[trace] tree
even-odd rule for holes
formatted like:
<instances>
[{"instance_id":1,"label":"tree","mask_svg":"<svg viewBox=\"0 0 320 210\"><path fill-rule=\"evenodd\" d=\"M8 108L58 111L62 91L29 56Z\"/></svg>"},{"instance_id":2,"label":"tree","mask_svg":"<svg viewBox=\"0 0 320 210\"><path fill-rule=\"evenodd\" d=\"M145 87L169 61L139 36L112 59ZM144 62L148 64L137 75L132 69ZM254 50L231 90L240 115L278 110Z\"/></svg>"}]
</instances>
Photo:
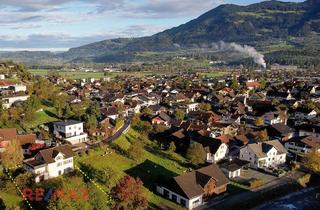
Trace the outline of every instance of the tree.
<instances>
[{"instance_id":1,"label":"tree","mask_svg":"<svg viewBox=\"0 0 320 210\"><path fill-rule=\"evenodd\" d=\"M89 133L91 134L95 132L97 128L97 120L95 115L88 115L86 118L86 127Z\"/></svg>"},{"instance_id":2,"label":"tree","mask_svg":"<svg viewBox=\"0 0 320 210\"><path fill-rule=\"evenodd\" d=\"M63 108L63 117L66 119L68 119L72 117L73 115L73 113L69 104L65 104L67 105Z\"/></svg>"},{"instance_id":3,"label":"tree","mask_svg":"<svg viewBox=\"0 0 320 210\"><path fill-rule=\"evenodd\" d=\"M170 142L168 149L169 152L175 152L176 151L176 147L174 142L172 142L174 141Z\"/></svg>"},{"instance_id":4,"label":"tree","mask_svg":"<svg viewBox=\"0 0 320 210\"><path fill-rule=\"evenodd\" d=\"M97 118L100 117L101 113L100 108L100 104L97 102L92 102L89 107L88 109L88 113L91 115L95 115Z\"/></svg>"},{"instance_id":5,"label":"tree","mask_svg":"<svg viewBox=\"0 0 320 210\"><path fill-rule=\"evenodd\" d=\"M128 156L132 159L138 162L143 158L143 145L141 141L135 140L137 141L133 142L128 150Z\"/></svg>"},{"instance_id":6,"label":"tree","mask_svg":"<svg viewBox=\"0 0 320 210\"><path fill-rule=\"evenodd\" d=\"M262 90L265 89L266 85L266 81L263 79L261 79L259 83L260 84L259 88Z\"/></svg>"},{"instance_id":7,"label":"tree","mask_svg":"<svg viewBox=\"0 0 320 210\"><path fill-rule=\"evenodd\" d=\"M258 117L255 122L255 125L258 126L263 126L264 124L264 118L262 117Z\"/></svg>"},{"instance_id":8,"label":"tree","mask_svg":"<svg viewBox=\"0 0 320 210\"><path fill-rule=\"evenodd\" d=\"M313 151L311 152L305 156L304 160L303 161L306 168L307 166L307 168L315 173L320 173L320 152L318 151Z\"/></svg>"},{"instance_id":9,"label":"tree","mask_svg":"<svg viewBox=\"0 0 320 210\"><path fill-rule=\"evenodd\" d=\"M268 138L268 134L266 129L259 131L258 134L258 138L262 141L266 141Z\"/></svg>"},{"instance_id":10,"label":"tree","mask_svg":"<svg viewBox=\"0 0 320 210\"><path fill-rule=\"evenodd\" d=\"M6 147L4 152L2 154L2 164L4 167L5 168L13 168L21 164L23 159L23 155L20 144L19 143L17 139L12 139L8 146Z\"/></svg>"},{"instance_id":11,"label":"tree","mask_svg":"<svg viewBox=\"0 0 320 210\"><path fill-rule=\"evenodd\" d=\"M148 202L144 192L143 185L142 181L138 178L136 179L130 176L124 176L112 190L113 206L112 206L114 210L143 210L147 209L148 205Z\"/></svg>"},{"instance_id":12,"label":"tree","mask_svg":"<svg viewBox=\"0 0 320 210\"><path fill-rule=\"evenodd\" d=\"M230 86L233 90L237 90L241 87L240 86L236 78L235 77L232 81L231 86Z\"/></svg>"},{"instance_id":13,"label":"tree","mask_svg":"<svg viewBox=\"0 0 320 210\"><path fill-rule=\"evenodd\" d=\"M168 128L163 124L155 124L153 127L153 132L156 134L162 133Z\"/></svg>"},{"instance_id":14,"label":"tree","mask_svg":"<svg viewBox=\"0 0 320 210\"><path fill-rule=\"evenodd\" d=\"M209 103L201 103L200 106L200 110L207 111L209 111L211 108L211 104Z\"/></svg>"},{"instance_id":15,"label":"tree","mask_svg":"<svg viewBox=\"0 0 320 210\"><path fill-rule=\"evenodd\" d=\"M144 114L142 115L148 116L152 116L153 115L153 111L149 108L148 107L144 108L142 112Z\"/></svg>"},{"instance_id":16,"label":"tree","mask_svg":"<svg viewBox=\"0 0 320 210\"><path fill-rule=\"evenodd\" d=\"M186 154L186 158L193 164L196 165L203 164L205 161L206 153L202 145L198 143L194 144L192 144L188 149Z\"/></svg>"},{"instance_id":17,"label":"tree","mask_svg":"<svg viewBox=\"0 0 320 210\"><path fill-rule=\"evenodd\" d=\"M185 112L184 111L180 109L176 109L175 112L175 118L181 120L183 120L185 117Z\"/></svg>"},{"instance_id":18,"label":"tree","mask_svg":"<svg viewBox=\"0 0 320 210\"><path fill-rule=\"evenodd\" d=\"M2 199L1 197L0 200L0 209L6 209L6 206L3 200Z\"/></svg>"},{"instance_id":19,"label":"tree","mask_svg":"<svg viewBox=\"0 0 320 210\"><path fill-rule=\"evenodd\" d=\"M62 117L63 111L63 110L67 104L67 102L68 96L65 94L59 94L54 97L53 98L53 106L56 108L58 117Z\"/></svg>"}]
</instances>

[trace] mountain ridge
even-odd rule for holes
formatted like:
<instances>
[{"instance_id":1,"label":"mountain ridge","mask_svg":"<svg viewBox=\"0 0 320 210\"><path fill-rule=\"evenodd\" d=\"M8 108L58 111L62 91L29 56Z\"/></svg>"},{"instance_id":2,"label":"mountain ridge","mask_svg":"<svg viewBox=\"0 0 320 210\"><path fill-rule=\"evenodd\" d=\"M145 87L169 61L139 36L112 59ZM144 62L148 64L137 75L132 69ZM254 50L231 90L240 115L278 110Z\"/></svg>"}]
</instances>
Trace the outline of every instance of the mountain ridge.
<instances>
[{"instance_id":1,"label":"mountain ridge","mask_svg":"<svg viewBox=\"0 0 320 210\"><path fill-rule=\"evenodd\" d=\"M58 55L65 62L96 62L100 63L109 62L125 62L136 61L139 54L147 52L156 52L160 53L180 51L189 51L193 49L206 48L216 42L222 41L229 42L235 42L244 45L250 45L265 53L270 53L283 50L295 50L320 49L320 0L306 0L308 1L298 3L294 2L266 1L245 6L230 4L221 5L184 24L160 32L151 36L135 38L122 38L105 40L70 49L66 52Z\"/></svg>"}]
</instances>

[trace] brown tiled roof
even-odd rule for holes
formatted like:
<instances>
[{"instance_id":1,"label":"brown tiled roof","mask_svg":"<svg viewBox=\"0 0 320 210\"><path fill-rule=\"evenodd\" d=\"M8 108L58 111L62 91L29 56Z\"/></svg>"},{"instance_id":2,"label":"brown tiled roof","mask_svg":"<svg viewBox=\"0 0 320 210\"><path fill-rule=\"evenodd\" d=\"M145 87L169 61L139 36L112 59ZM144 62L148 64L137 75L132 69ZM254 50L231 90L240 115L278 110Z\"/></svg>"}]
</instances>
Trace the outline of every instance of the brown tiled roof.
<instances>
[{"instance_id":1,"label":"brown tiled roof","mask_svg":"<svg viewBox=\"0 0 320 210\"><path fill-rule=\"evenodd\" d=\"M204 188L206 185L211 179L215 180L216 186L217 187L228 184L229 181L217 165L213 164L210 165L202 168L173 178L174 183L170 188L175 192L176 192L189 199L200 195L204 193Z\"/></svg>"},{"instance_id":2,"label":"brown tiled roof","mask_svg":"<svg viewBox=\"0 0 320 210\"><path fill-rule=\"evenodd\" d=\"M35 143L36 137L36 135L34 134L27 134L25 135L18 135L17 138L21 146L22 145L29 143Z\"/></svg>"},{"instance_id":3,"label":"brown tiled roof","mask_svg":"<svg viewBox=\"0 0 320 210\"><path fill-rule=\"evenodd\" d=\"M273 141L269 141L261 143L248 144L248 147L256 154L258 158L266 157L266 153L273 147L278 151L278 154L288 153L287 152L284 146L277 140L271 140Z\"/></svg>"},{"instance_id":4,"label":"brown tiled roof","mask_svg":"<svg viewBox=\"0 0 320 210\"><path fill-rule=\"evenodd\" d=\"M74 156L74 152L72 151L72 147L69 145L63 145L61 146L52 148L43 150L42 149L39 153L43 158L46 163L51 163L55 162L54 158L56 157L58 153L60 153L64 154L65 158L69 158Z\"/></svg>"},{"instance_id":5,"label":"brown tiled roof","mask_svg":"<svg viewBox=\"0 0 320 210\"><path fill-rule=\"evenodd\" d=\"M307 145L313 148L320 148L320 138L315 137L311 136L309 136L305 138L300 141L304 143Z\"/></svg>"}]
</instances>

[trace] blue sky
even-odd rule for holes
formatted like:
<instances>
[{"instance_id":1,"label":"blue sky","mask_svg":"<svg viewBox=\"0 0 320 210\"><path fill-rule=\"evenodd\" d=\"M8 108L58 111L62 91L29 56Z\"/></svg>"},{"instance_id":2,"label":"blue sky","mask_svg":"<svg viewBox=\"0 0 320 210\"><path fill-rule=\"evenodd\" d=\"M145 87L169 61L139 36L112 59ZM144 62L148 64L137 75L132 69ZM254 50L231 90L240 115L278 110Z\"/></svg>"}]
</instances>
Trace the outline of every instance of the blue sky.
<instances>
[{"instance_id":1,"label":"blue sky","mask_svg":"<svg viewBox=\"0 0 320 210\"><path fill-rule=\"evenodd\" d=\"M165 0L0 0L0 51L7 50L19 50L23 49L32 50L63 50L102 40L121 37L137 37L150 35L172 27L177 26L197 17L207 11L221 4L230 3L245 5L253 3L260 2L259 0ZM297 2L302 0L292 0Z\"/></svg>"}]
</instances>

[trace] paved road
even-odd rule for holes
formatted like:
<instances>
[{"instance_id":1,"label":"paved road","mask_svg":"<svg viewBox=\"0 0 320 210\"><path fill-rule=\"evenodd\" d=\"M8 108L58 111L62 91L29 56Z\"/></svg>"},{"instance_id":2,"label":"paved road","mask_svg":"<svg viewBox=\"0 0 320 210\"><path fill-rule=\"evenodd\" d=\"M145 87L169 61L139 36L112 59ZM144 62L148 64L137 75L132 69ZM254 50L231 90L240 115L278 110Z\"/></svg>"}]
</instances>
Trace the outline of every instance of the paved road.
<instances>
[{"instance_id":1,"label":"paved road","mask_svg":"<svg viewBox=\"0 0 320 210\"><path fill-rule=\"evenodd\" d=\"M113 142L114 141L120 137L123 133L127 131L131 123L131 120L128 118L126 118L124 122L124 124L115 134L110 137L109 137L101 141L106 144L109 143Z\"/></svg>"},{"instance_id":2,"label":"paved road","mask_svg":"<svg viewBox=\"0 0 320 210\"><path fill-rule=\"evenodd\" d=\"M198 210L211 210L216 208L214 207L221 207L222 204L225 203L229 205L236 204L240 201L245 201L249 198L251 198L254 194L259 193L263 193L267 191L271 190L277 187L288 184L288 183L292 182L292 179L287 177L282 177L280 178L272 181L258 188L251 191L246 191L238 194L227 196L220 198L214 199L203 205L195 209Z\"/></svg>"},{"instance_id":3,"label":"paved road","mask_svg":"<svg viewBox=\"0 0 320 210\"><path fill-rule=\"evenodd\" d=\"M314 188L310 188L302 190L298 192L292 193L288 195L278 199L272 201L254 208L251 210L269 210L273 209L280 210L316 210L320 209L320 187L312 187Z\"/></svg>"}]
</instances>

